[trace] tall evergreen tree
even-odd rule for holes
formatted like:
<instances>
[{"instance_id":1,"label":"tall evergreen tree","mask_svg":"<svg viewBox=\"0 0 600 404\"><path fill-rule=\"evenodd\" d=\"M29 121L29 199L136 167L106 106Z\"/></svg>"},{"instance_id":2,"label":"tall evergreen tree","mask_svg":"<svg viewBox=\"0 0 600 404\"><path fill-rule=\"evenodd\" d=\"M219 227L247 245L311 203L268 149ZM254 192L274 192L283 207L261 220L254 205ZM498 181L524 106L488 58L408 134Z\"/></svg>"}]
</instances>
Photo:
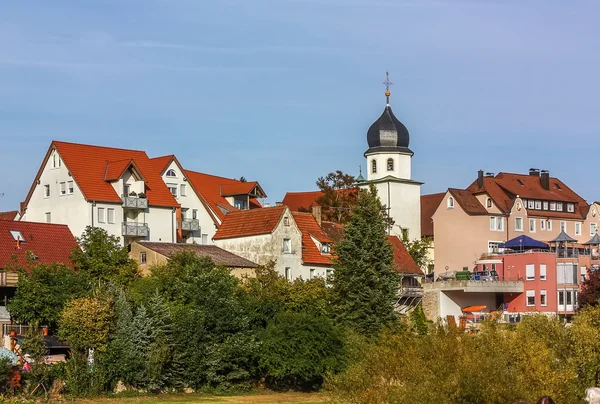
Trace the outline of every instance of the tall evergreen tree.
<instances>
[{"instance_id":1,"label":"tall evergreen tree","mask_svg":"<svg viewBox=\"0 0 600 404\"><path fill-rule=\"evenodd\" d=\"M384 326L395 319L394 306L399 285L399 276L392 270L393 256L392 248L387 239L386 233L388 226L385 211L377 195L376 189L371 185L368 190L360 190L356 206L352 210L348 223L344 230L344 236L334 248L337 256L332 284L333 303L336 316L343 323L363 334L373 336L377 335Z\"/></svg>"}]
</instances>

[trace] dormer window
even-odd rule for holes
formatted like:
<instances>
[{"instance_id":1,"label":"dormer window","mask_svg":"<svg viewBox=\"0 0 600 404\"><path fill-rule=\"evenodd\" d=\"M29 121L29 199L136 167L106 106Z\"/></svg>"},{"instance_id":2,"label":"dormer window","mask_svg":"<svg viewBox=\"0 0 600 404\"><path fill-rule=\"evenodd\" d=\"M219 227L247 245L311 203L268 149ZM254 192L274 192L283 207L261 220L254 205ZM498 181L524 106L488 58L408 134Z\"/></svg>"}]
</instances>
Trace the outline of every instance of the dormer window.
<instances>
[{"instance_id":1,"label":"dormer window","mask_svg":"<svg viewBox=\"0 0 600 404\"><path fill-rule=\"evenodd\" d=\"M530 209L534 209L534 202L535 204L534 200L528 200L527 203L527 208Z\"/></svg>"},{"instance_id":2,"label":"dormer window","mask_svg":"<svg viewBox=\"0 0 600 404\"><path fill-rule=\"evenodd\" d=\"M373 159L371 165L372 163L372 173L377 173L377 164L376 160Z\"/></svg>"},{"instance_id":3,"label":"dormer window","mask_svg":"<svg viewBox=\"0 0 600 404\"><path fill-rule=\"evenodd\" d=\"M166 173L166 177L177 177L175 170L171 169L169 169Z\"/></svg>"},{"instance_id":4,"label":"dormer window","mask_svg":"<svg viewBox=\"0 0 600 404\"><path fill-rule=\"evenodd\" d=\"M561 202L557 202L556 205L556 210L559 211L563 211L563 203Z\"/></svg>"},{"instance_id":5,"label":"dormer window","mask_svg":"<svg viewBox=\"0 0 600 404\"><path fill-rule=\"evenodd\" d=\"M492 202L491 198L487 198L486 203L486 207L488 208L492 208Z\"/></svg>"},{"instance_id":6,"label":"dormer window","mask_svg":"<svg viewBox=\"0 0 600 404\"><path fill-rule=\"evenodd\" d=\"M448 196L447 203L447 208L449 209L453 209L454 207L454 199L451 195L449 198Z\"/></svg>"},{"instance_id":7,"label":"dormer window","mask_svg":"<svg viewBox=\"0 0 600 404\"><path fill-rule=\"evenodd\" d=\"M567 206L567 211L571 213L575 212L574 211L574 207L575 207L573 203L568 203Z\"/></svg>"},{"instance_id":8,"label":"dormer window","mask_svg":"<svg viewBox=\"0 0 600 404\"><path fill-rule=\"evenodd\" d=\"M394 169L394 160L391 158L387 160L387 171L393 171Z\"/></svg>"},{"instance_id":9,"label":"dormer window","mask_svg":"<svg viewBox=\"0 0 600 404\"><path fill-rule=\"evenodd\" d=\"M542 202L538 200L536 200L535 203L535 209L537 210L541 210L542 206Z\"/></svg>"},{"instance_id":10,"label":"dormer window","mask_svg":"<svg viewBox=\"0 0 600 404\"><path fill-rule=\"evenodd\" d=\"M321 253L326 254L330 254L330 247L331 249L330 243L323 243L321 247Z\"/></svg>"},{"instance_id":11,"label":"dormer window","mask_svg":"<svg viewBox=\"0 0 600 404\"><path fill-rule=\"evenodd\" d=\"M550 202L549 205L549 209L550 211L554 211L558 210L556 208L556 202Z\"/></svg>"}]
</instances>

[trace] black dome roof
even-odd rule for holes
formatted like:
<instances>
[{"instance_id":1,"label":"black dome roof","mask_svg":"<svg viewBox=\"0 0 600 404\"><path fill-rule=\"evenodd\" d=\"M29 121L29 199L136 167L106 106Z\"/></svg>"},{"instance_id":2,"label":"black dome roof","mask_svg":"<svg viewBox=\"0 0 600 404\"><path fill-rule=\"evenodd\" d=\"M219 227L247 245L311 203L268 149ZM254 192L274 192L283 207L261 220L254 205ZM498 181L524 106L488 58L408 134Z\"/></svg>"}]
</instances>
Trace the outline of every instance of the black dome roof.
<instances>
[{"instance_id":1,"label":"black dome roof","mask_svg":"<svg viewBox=\"0 0 600 404\"><path fill-rule=\"evenodd\" d=\"M367 140L369 148L366 153L373 151L402 151L412 153L408 148L409 144L409 133L407 129L395 116L392 111L391 107L387 105L384 110L383 114L372 124L367 133Z\"/></svg>"}]
</instances>

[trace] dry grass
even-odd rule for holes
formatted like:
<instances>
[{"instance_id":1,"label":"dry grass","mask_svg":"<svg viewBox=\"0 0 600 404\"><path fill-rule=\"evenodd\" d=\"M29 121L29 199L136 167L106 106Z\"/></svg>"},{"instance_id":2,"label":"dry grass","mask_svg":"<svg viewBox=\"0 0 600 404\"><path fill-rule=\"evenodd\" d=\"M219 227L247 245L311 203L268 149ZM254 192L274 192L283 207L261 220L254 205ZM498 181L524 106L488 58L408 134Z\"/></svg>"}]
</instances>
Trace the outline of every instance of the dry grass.
<instances>
[{"instance_id":1,"label":"dry grass","mask_svg":"<svg viewBox=\"0 0 600 404\"><path fill-rule=\"evenodd\" d=\"M90 404L94 403L105 404L183 404L201 403L222 404L295 404L299 403L306 404L323 404L327 403L327 397L318 393L256 393L255 394L240 396L217 396L198 394L180 394L137 397L107 398L100 398L74 401L75 404Z\"/></svg>"}]
</instances>

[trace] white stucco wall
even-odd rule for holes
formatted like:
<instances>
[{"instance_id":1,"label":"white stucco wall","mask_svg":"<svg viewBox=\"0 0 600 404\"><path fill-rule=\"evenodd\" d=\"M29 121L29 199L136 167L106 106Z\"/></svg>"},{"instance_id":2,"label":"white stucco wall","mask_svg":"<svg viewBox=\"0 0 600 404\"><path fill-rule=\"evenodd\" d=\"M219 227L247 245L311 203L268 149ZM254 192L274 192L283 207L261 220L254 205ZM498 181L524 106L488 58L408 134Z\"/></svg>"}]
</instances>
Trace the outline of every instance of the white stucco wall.
<instances>
[{"instance_id":1,"label":"white stucco wall","mask_svg":"<svg viewBox=\"0 0 600 404\"><path fill-rule=\"evenodd\" d=\"M396 152L397 153L371 153L366 155L367 161L367 180L376 180L390 175L402 179L411 179L411 154L400 153ZM394 163L393 170L389 171L387 169L387 163L388 159L392 159ZM372 166L372 162L374 159L377 163L377 172L373 174Z\"/></svg>"},{"instance_id":2,"label":"white stucco wall","mask_svg":"<svg viewBox=\"0 0 600 404\"><path fill-rule=\"evenodd\" d=\"M213 240L215 244L224 249L247 259L261 265L267 264L271 260L275 261L275 269L280 275L285 276L285 268L290 268L292 280L302 276L303 279L308 279L310 268L302 266L301 256L302 252L302 236L294 221L290 212L286 209L284 214L291 218L287 227L282 219L271 234L217 240ZM291 240L291 253L283 253L283 240L287 238Z\"/></svg>"},{"instance_id":3,"label":"white stucco wall","mask_svg":"<svg viewBox=\"0 0 600 404\"><path fill-rule=\"evenodd\" d=\"M202 235L206 235L207 244L214 244L212 239L216 232L216 227L214 222L192 187L189 181L185 181L185 176L178 164L173 160L162 174L162 178L165 184L177 184L178 191L176 199L181 205L182 209L188 209L186 216L187 219L193 219L193 210L197 210L196 217L199 221L200 227L200 231L188 232L184 234L189 236L186 240L187 243L193 243L202 244ZM177 177L167 177L166 174L170 170L174 170ZM186 188L185 196L181 195L181 185L184 184Z\"/></svg>"}]
</instances>

